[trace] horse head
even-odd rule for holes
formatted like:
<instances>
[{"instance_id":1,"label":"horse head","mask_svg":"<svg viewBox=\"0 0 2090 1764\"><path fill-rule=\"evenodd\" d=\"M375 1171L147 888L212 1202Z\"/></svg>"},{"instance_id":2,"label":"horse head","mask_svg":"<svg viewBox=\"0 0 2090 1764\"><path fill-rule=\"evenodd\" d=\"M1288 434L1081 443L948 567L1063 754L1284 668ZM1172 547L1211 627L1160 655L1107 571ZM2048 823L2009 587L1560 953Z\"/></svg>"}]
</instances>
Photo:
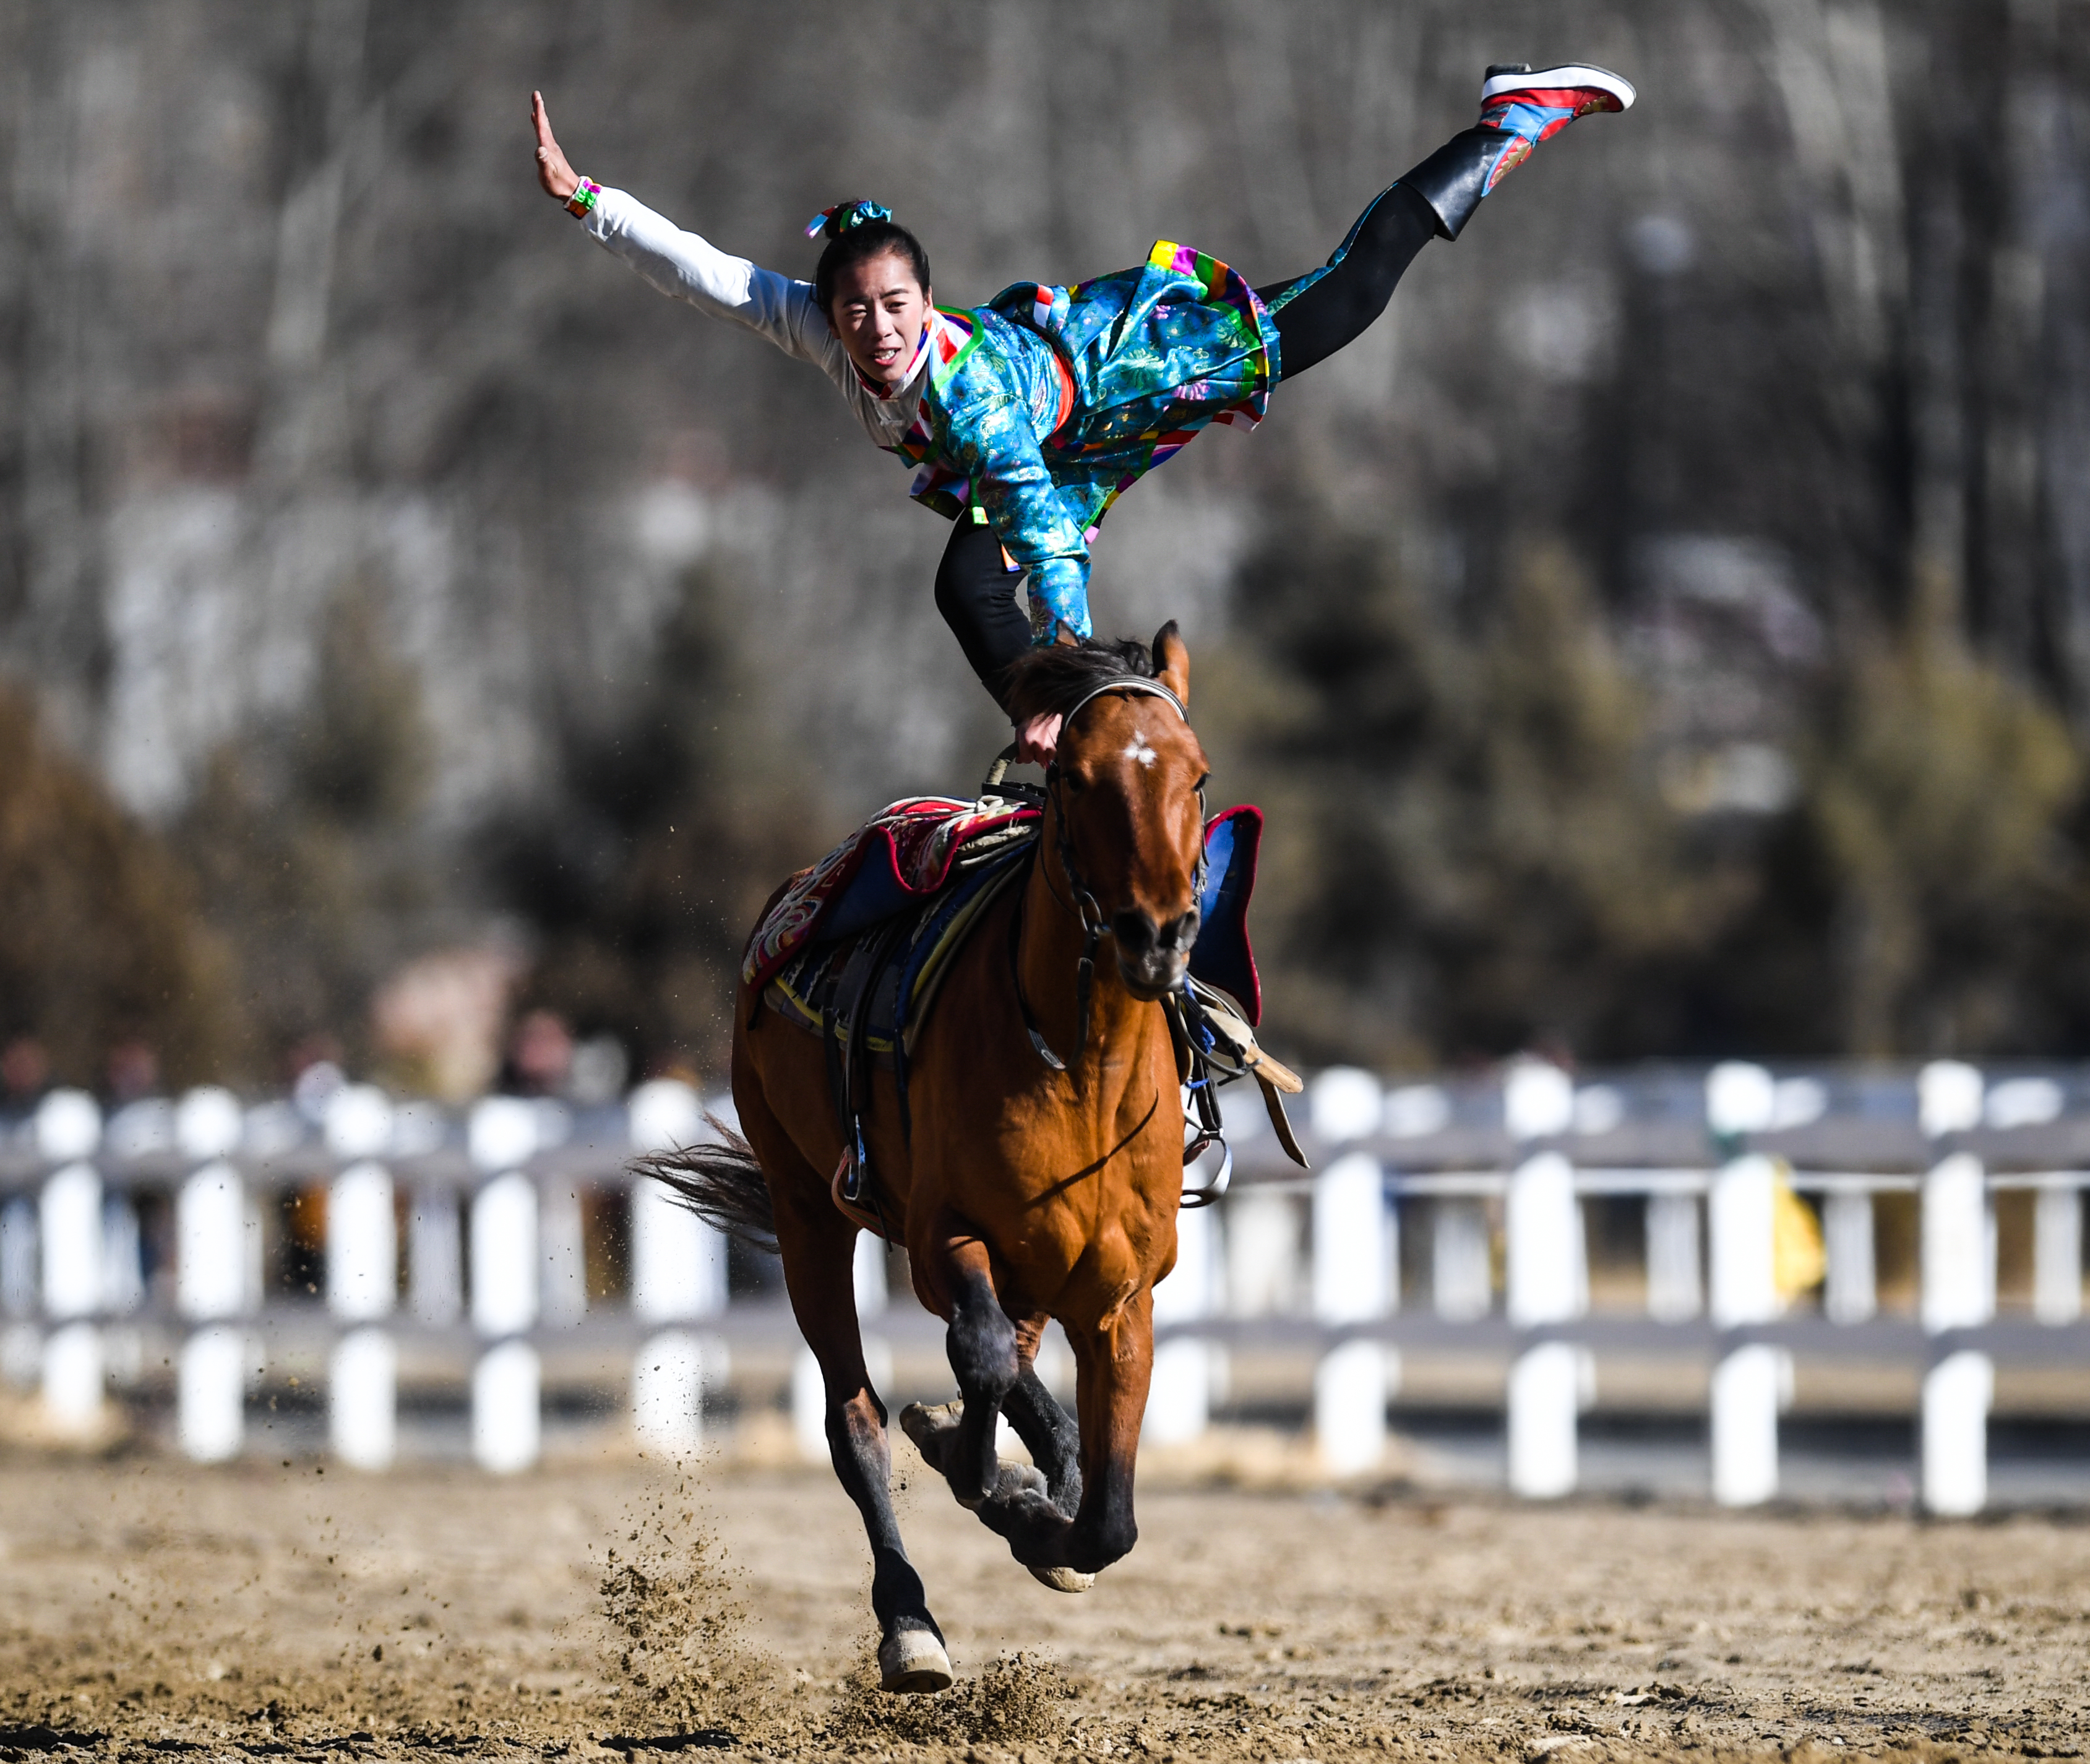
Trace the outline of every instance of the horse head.
<instances>
[{"instance_id":1,"label":"horse head","mask_svg":"<svg viewBox=\"0 0 2090 1764\"><path fill-rule=\"evenodd\" d=\"M1203 844L1202 789L1210 768L1187 716L1189 656L1173 621L1159 631L1150 650L1135 643L1059 646L1033 651L1012 669L1009 704L1018 722L1042 711L1064 717L1047 785L1051 809L1044 833L1077 917L1112 935L1120 979L1135 998L1153 1001L1180 987L1201 920L1198 896Z\"/></svg>"}]
</instances>

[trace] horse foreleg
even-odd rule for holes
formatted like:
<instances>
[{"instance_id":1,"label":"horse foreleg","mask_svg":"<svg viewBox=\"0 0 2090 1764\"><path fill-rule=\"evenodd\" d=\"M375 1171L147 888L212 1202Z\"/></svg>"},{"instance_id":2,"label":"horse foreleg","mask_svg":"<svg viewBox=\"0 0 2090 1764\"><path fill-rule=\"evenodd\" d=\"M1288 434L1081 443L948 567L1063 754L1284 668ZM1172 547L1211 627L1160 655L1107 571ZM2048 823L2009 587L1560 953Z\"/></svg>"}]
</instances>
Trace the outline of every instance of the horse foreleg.
<instances>
[{"instance_id":1,"label":"horse foreleg","mask_svg":"<svg viewBox=\"0 0 2090 1764\"><path fill-rule=\"evenodd\" d=\"M1137 1538L1133 1508L1134 1465L1152 1366L1151 1292L1142 1288L1095 1328L1069 1327L1079 1371L1077 1403L1080 1498L1072 1520L1047 1495L1046 1478L1026 1466L997 1465L998 1481L988 1499L974 1504L983 1521L1009 1542L1013 1555L1044 1583L1065 1591L1080 1591L1098 1572L1129 1554ZM950 1476L965 1423L974 1418L970 1398L962 1413L913 1410L903 1420L933 1465ZM1019 1401L1013 1386L1005 1396L1013 1413ZM1039 1383L1038 1394L1059 1409Z\"/></svg>"},{"instance_id":2,"label":"horse foreleg","mask_svg":"<svg viewBox=\"0 0 2090 1764\"><path fill-rule=\"evenodd\" d=\"M1004 1400L1017 1384L1022 1370L1017 1327L998 1301L985 1247L976 1237L953 1237L943 1246L942 1289L950 1296L946 1350L961 1395L962 1409L954 1434L944 1443L940 1467L961 1504L976 1508L996 1491L1002 1471L996 1450L996 1423Z\"/></svg>"},{"instance_id":3,"label":"horse foreleg","mask_svg":"<svg viewBox=\"0 0 2090 1764\"><path fill-rule=\"evenodd\" d=\"M927 1606L925 1590L905 1550L890 1493L890 1456L884 1407L867 1377L854 1296L853 1266L856 1228L829 1206L823 1191L800 1207L787 1203L772 1181L787 1286L801 1332L821 1368L825 1394L825 1430L835 1474L862 1516L875 1562L871 1598L882 1634L879 1654L882 1689L890 1692L931 1692L947 1688L954 1678L942 1633Z\"/></svg>"},{"instance_id":4,"label":"horse foreleg","mask_svg":"<svg viewBox=\"0 0 2090 1764\"><path fill-rule=\"evenodd\" d=\"M1077 1403L1083 1494L1073 1521L1053 1546L1051 1561L1091 1575L1128 1555L1137 1538L1133 1496L1137 1450L1152 1370L1151 1289L1142 1286L1093 1327L1068 1327L1078 1369Z\"/></svg>"}]
</instances>

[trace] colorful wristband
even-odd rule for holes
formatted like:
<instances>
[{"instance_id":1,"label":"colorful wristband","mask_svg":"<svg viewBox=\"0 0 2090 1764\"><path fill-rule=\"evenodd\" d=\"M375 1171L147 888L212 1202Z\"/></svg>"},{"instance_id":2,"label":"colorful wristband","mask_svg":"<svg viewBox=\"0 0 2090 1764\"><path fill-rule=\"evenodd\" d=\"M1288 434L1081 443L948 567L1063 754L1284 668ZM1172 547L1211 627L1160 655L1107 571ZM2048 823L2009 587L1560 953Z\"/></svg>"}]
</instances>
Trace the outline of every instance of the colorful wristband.
<instances>
[{"instance_id":1,"label":"colorful wristband","mask_svg":"<svg viewBox=\"0 0 2090 1764\"><path fill-rule=\"evenodd\" d=\"M601 189L600 186L586 177L578 179L575 189L563 204L569 213L578 217L584 217L594 209Z\"/></svg>"}]
</instances>

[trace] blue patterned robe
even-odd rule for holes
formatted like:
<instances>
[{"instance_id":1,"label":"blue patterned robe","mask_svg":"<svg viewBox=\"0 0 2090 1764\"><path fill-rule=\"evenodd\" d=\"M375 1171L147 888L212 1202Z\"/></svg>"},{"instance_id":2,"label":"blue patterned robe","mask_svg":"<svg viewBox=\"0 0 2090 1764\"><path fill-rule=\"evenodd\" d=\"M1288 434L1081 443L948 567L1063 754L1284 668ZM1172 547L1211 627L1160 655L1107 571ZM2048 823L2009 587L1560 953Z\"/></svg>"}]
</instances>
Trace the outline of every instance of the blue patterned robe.
<instances>
[{"instance_id":1,"label":"blue patterned robe","mask_svg":"<svg viewBox=\"0 0 2090 1764\"><path fill-rule=\"evenodd\" d=\"M1143 265L1069 288L1017 283L978 309L937 314L927 385L908 435L891 450L920 466L912 494L940 513L988 522L1014 565L1027 571L1034 639L1048 642L1059 625L1084 638L1092 633L1087 601L1090 537L1116 497L1214 421L1256 424L1281 371L1277 329L1263 303L1234 271L1214 260L1163 241Z\"/></svg>"}]
</instances>

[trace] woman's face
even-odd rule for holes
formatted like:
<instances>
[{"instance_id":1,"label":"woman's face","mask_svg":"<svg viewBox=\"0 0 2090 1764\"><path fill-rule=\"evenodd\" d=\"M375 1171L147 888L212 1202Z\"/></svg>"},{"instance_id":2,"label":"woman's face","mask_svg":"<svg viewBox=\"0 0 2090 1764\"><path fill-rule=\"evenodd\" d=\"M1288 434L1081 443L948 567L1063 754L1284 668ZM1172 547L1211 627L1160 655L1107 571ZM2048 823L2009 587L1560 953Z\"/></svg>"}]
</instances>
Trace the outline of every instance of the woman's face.
<instances>
[{"instance_id":1,"label":"woman's face","mask_svg":"<svg viewBox=\"0 0 2090 1764\"><path fill-rule=\"evenodd\" d=\"M933 296L918 283L906 258L896 253L886 253L845 267L836 275L828 316L831 327L861 372L889 391L897 390L904 382Z\"/></svg>"}]
</instances>

